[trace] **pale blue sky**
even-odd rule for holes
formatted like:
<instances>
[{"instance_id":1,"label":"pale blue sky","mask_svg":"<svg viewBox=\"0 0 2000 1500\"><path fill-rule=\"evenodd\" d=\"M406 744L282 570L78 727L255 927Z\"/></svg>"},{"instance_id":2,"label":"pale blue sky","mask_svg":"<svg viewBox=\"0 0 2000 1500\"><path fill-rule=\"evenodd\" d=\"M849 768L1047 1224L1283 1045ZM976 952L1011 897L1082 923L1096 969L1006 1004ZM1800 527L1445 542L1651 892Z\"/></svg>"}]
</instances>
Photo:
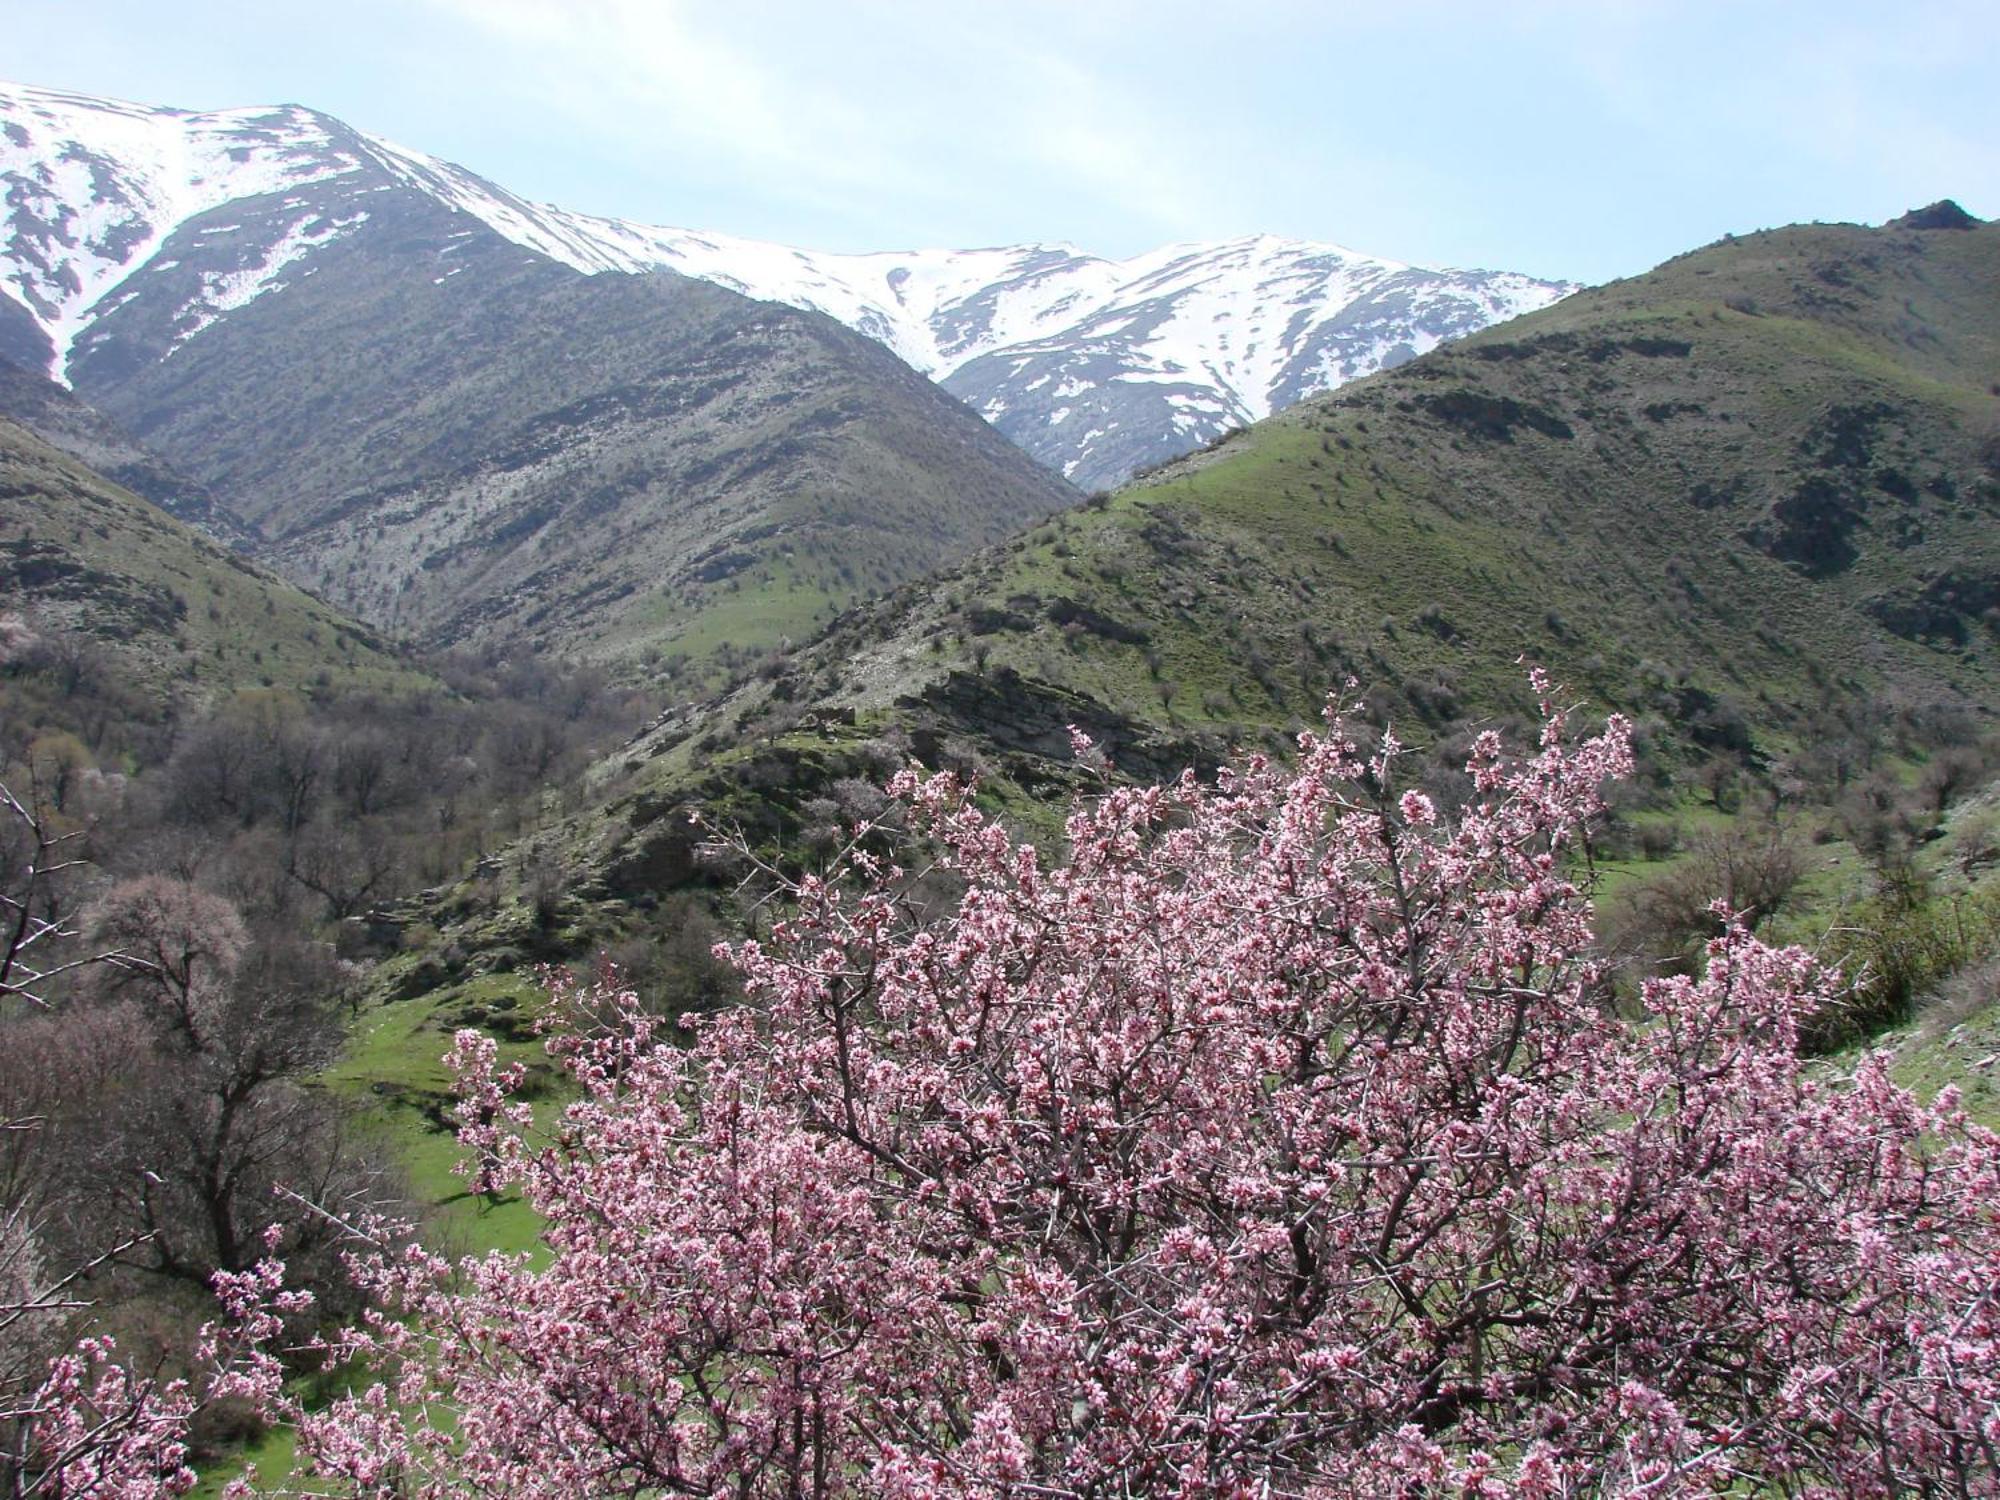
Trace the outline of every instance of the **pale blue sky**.
<instances>
[{"instance_id":1,"label":"pale blue sky","mask_svg":"<svg viewBox=\"0 0 2000 1500\"><path fill-rule=\"evenodd\" d=\"M588 211L842 250L1063 240L1116 256L1173 240L1271 231L1424 263L1500 267L1593 281L1633 272L1724 234L1805 219L1877 221L1948 194L1979 215L2000 213L2000 10L1995 0L1735 4L1638 0L1264 0L1016 0L980 6L944 0L734 0L682 5L663 0L176 0L7 0L0 77L191 108L297 101L465 165L525 195Z\"/></svg>"}]
</instances>

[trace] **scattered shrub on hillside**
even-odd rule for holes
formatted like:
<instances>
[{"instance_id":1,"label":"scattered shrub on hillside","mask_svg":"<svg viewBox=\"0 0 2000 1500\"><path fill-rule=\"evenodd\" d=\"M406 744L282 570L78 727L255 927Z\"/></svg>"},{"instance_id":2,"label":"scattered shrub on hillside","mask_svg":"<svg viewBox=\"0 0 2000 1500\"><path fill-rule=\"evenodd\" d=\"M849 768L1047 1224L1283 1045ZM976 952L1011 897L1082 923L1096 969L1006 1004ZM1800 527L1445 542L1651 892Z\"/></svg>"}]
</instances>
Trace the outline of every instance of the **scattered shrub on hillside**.
<instances>
[{"instance_id":1,"label":"scattered shrub on hillside","mask_svg":"<svg viewBox=\"0 0 2000 1500\"><path fill-rule=\"evenodd\" d=\"M1959 970L1938 986L1925 1005L1922 1014L1924 1033L1934 1037L1948 1033L1956 1026L1992 1007L2000 996L2000 953L1989 953L1983 958Z\"/></svg>"},{"instance_id":2,"label":"scattered shrub on hillside","mask_svg":"<svg viewBox=\"0 0 2000 1500\"><path fill-rule=\"evenodd\" d=\"M1808 1031L1806 1043L1812 1050L1826 1050L1861 1040L1912 1019L1921 1004L1963 974L1978 975L2000 941L2000 900L1964 895L1933 897L1912 904L1894 896L1879 898L1848 914L1830 936L1829 951L1853 981L1845 1003L1824 1013Z\"/></svg>"}]
</instances>

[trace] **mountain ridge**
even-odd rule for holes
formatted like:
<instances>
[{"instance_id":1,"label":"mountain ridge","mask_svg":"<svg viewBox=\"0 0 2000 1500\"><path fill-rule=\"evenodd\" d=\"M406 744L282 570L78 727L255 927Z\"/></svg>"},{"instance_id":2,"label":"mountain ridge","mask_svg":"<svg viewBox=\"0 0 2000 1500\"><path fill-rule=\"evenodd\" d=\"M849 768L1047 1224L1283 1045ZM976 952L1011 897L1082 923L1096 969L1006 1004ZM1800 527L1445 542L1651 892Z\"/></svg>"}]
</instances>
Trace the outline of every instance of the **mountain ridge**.
<instances>
[{"instance_id":1,"label":"mountain ridge","mask_svg":"<svg viewBox=\"0 0 2000 1500\"><path fill-rule=\"evenodd\" d=\"M891 586L1077 499L1076 492L879 344L823 315L758 301L673 272L592 277L528 251L433 197L367 170L302 203L286 189L212 209L179 227L84 342L72 366L77 388L136 440L203 485L256 532L252 550L345 610L434 646L478 644L616 659L626 668L774 647L867 592ZM351 218L316 247L295 280L184 336L201 280L299 226Z\"/></svg>"},{"instance_id":2,"label":"mountain ridge","mask_svg":"<svg viewBox=\"0 0 2000 1500\"><path fill-rule=\"evenodd\" d=\"M1234 744L1282 748L1344 680L1358 713L1415 745L1445 793L1473 728L1533 717L1523 661L1543 664L1568 691L1635 717L1653 792L1708 772L1818 787L1829 798L1871 769L1891 724L1991 724L2000 644L2000 225L1963 232L1810 225L1731 238L1310 401L844 616L770 678L745 680L727 700L670 716L625 755L631 790L605 810L608 890L696 878L683 825L690 807L718 808L774 857L806 838L828 786L907 756L974 774L991 806L1053 835L1046 803L1079 782L1066 727L1083 727L1123 774L1152 780L1219 763Z\"/></svg>"},{"instance_id":3,"label":"mountain ridge","mask_svg":"<svg viewBox=\"0 0 2000 1500\"><path fill-rule=\"evenodd\" d=\"M513 244L587 274L676 271L755 297L824 313L871 337L966 401L1032 454L1085 490L1109 483L1297 400L1575 290L1512 272L1438 270L1266 234L1174 245L1115 261L1056 244L840 255L535 205L474 173L298 105L197 112L0 83L0 176L12 199L5 289L38 329L48 370L64 379L102 337L98 324L131 297L129 285L186 223L228 203L282 194L297 198L256 243L220 247L221 261L180 278L174 340L158 358L258 297L309 273L316 253L366 221L366 193L399 184L473 217ZM33 333L0 307L0 353L32 366Z\"/></svg>"}]
</instances>

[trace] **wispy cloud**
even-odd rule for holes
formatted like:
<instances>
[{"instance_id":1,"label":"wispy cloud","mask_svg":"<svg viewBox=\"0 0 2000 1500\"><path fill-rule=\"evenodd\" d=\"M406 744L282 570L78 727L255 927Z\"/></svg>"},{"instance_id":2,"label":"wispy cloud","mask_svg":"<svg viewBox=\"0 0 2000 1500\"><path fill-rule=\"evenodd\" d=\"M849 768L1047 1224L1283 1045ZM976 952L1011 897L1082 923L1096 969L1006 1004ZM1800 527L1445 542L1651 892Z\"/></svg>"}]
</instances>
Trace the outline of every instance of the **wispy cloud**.
<instances>
[{"instance_id":1,"label":"wispy cloud","mask_svg":"<svg viewBox=\"0 0 2000 1500\"><path fill-rule=\"evenodd\" d=\"M424 0L513 53L519 65L512 79L559 119L581 129L595 148L742 173L810 200L859 191L882 192L909 188L908 173L878 138L867 111L836 90L785 73L769 58L785 55L782 48L764 56L706 25L690 6L656 0L579 0L557 7L531 0Z\"/></svg>"},{"instance_id":2,"label":"wispy cloud","mask_svg":"<svg viewBox=\"0 0 2000 1500\"><path fill-rule=\"evenodd\" d=\"M1197 134L1054 41L1074 40L1078 27L1055 7L1029 3L999 14L898 2L818 9L754 5L734 11L734 30L718 29L713 11L657 0L578 0L558 8L528 0L424 0L517 59L520 86L578 131L637 157L709 163L800 201L824 205L861 197L938 219L959 217L984 196L1037 182L1052 199L1068 194L1161 235L1196 233L1226 198L1225 173L1208 169ZM1109 7L1085 28L1108 25Z\"/></svg>"},{"instance_id":3,"label":"wispy cloud","mask_svg":"<svg viewBox=\"0 0 2000 1500\"><path fill-rule=\"evenodd\" d=\"M1947 192L1984 214L2000 211L2000 38L1990 0L1815 0L1814 5L1744 5L1735 0L1271 0L1010 0L976 5L924 0L350 0L340 16L257 1L16 0L9 69L35 80L198 106L295 99L463 162L520 191L586 210L845 250L1059 238L1122 255L1168 240L1270 230L1429 263L1479 263L1591 278L1634 271L1715 234L1803 217L1882 217Z\"/></svg>"}]
</instances>

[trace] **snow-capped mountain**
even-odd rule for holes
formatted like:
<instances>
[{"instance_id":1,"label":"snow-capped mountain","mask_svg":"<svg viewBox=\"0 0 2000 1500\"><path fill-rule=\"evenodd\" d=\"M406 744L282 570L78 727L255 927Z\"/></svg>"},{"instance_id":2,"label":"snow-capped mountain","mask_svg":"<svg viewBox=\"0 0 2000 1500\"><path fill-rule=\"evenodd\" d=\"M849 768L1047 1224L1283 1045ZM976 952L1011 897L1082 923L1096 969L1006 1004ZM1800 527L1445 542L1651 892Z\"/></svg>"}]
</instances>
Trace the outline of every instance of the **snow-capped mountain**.
<instances>
[{"instance_id":1,"label":"snow-capped mountain","mask_svg":"<svg viewBox=\"0 0 2000 1500\"><path fill-rule=\"evenodd\" d=\"M0 116L7 226L0 230L0 412L86 463L96 463L370 623L428 641L685 666L700 681L708 655L777 645L866 595L887 591L1075 502L1074 490L882 345L833 319L667 272L589 274L519 241L539 232L534 210L443 166L384 148L333 120L298 108L199 115L15 89ZM512 237L454 204L469 190Z\"/></svg>"},{"instance_id":2,"label":"snow-capped mountain","mask_svg":"<svg viewBox=\"0 0 2000 1500\"><path fill-rule=\"evenodd\" d=\"M812 252L709 233L657 228L540 209L531 225L519 219L519 202L489 202L471 190L455 204L512 237L585 270L665 267L758 297L822 311L879 340L973 406L1021 446L1086 489L1109 483L1321 391L1414 357L1444 341L1546 305L1576 288L1512 273L1437 271L1372 257L1341 247L1262 236L1169 246L1116 262L1063 245L851 254Z\"/></svg>"},{"instance_id":3,"label":"snow-capped mountain","mask_svg":"<svg viewBox=\"0 0 2000 1500\"><path fill-rule=\"evenodd\" d=\"M180 227L229 203L287 193L288 220L244 257L218 257L198 274L199 297L190 300L188 334L283 282L284 272L313 248L362 220L360 214L328 218L318 187L357 174L365 162L345 127L297 107L192 114L0 83L0 173L8 210L3 286L31 315L47 343L48 373L65 382L78 346L97 322L132 298L128 283L146 269L162 269L160 249ZM233 226L212 226L215 239L233 232Z\"/></svg>"},{"instance_id":4,"label":"snow-capped mountain","mask_svg":"<svg viewBox=\"0 0 2000 1500\"><path fill-rule=\"evenodd\" d=\"M217 321L314 273L314 256L369 220L371 194L412 189L536 254L591 275L668 269L761 298L822 312L872 337L972 405L1017 443L1085 489L1109 483L1316 392L1406 360L1440 342L1549 303L1574 288L1507 272L1430 270L1334 247L1262 236L1211 244L1179 244L1116 262L1061 245L852 254L814 252L716 234L597 218L528 202L467 171L297 106L196 113L0 83L0 179L7 207L0 272L0 353L87 386L89 371L166 358Z\"/></svg>"}]
</instances>

